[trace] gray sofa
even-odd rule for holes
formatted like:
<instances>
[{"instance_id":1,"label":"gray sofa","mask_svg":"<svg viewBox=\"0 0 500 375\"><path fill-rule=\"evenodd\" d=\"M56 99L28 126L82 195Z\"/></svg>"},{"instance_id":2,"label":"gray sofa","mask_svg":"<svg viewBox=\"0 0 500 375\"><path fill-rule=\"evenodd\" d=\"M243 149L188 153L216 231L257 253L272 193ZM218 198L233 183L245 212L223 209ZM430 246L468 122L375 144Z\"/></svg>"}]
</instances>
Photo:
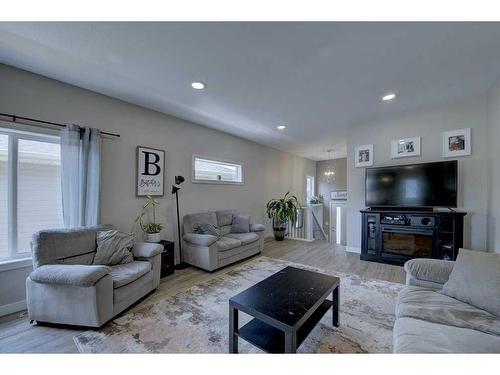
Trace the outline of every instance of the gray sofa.
<instances>
[{"instance_id":1,"label":"gray sofa","mask_svg":"<svg viewBox=\"0 0 500 375\"><path fill-rule=\"evenodd\" d=\"M92 265L96 249L96 235L99 230L109 229L109 227L89 227L72 229L44 230L33 235L32 246L33 271L26 280L27 302L29 318L34 321L94 327L99 327L159 286L162 245L150 243L136 243L132 250L134 262L112 266Z\"/></svg>"},{"instance_id":2,"label":"gray sofa","mask_svg":"<svg viewBox=\"0 0 500 375\"><path fill-rule=\"evenodd\" d=\"M430 259L412 259L405 264L406 278L406 285L399 295L396 310L396 320L393 333L393 352L398 353L500 353L500 317L441 293L441 289L448 280L456 262Z\"/></svg>"},{"instance_id":3,"label":"gray sofa","mask_svg":"<svg viewBox=\"0 0 500 375\"><path fill-rule=\"evenodd\" d=\"M209 271L213 271L222 267L259 253L263 250L264 242L264 231L265 227L261 224L251 224L249 233L232 233L231 228L233 214L238 214L237 210L221 210L221 211L197 213L183 216L183 246L182 250L183 260L186 263ZM213 235L195 233L195 225L205 223L212 224L220 229L221 235L220 239Z\"/></svg>"}]
</instances>

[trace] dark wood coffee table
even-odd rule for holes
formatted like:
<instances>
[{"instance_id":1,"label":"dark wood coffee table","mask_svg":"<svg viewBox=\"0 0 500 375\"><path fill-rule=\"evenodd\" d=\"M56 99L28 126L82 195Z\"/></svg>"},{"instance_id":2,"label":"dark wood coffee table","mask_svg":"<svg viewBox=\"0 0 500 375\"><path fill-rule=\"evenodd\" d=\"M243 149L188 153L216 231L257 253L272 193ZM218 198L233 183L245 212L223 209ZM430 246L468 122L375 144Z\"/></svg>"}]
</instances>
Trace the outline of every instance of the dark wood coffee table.
<instances>
[{"instance_id":1,"label":"dark wood coffee table","mask_svg":"<svg viewBox=\"0 0 500 375\"><path fill-rule=\"evenodd\" d=\"M339 278L292 267L287 267L229 299L229 353L238 353L238 336L268 353L295 353L297 349L328 310L332 307L333 326L339 327L339 292L340 282ZM238 310L255 317L251 321L239 329L238 325ZM333 297L331 302L327 298L331 293Z\"/></svg>"}]
</instances>

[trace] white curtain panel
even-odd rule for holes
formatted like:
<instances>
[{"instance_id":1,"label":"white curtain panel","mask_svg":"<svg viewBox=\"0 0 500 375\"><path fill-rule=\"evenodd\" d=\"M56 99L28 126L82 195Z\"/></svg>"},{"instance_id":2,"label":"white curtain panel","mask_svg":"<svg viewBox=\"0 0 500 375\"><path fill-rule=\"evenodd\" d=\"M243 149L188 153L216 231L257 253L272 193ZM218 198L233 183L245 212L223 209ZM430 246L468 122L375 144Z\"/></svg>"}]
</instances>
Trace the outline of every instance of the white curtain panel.
<instances>
[{"instance_id":1,"label":"white curtain panel","mask_svg":"<svg viewBox=\"0 0 500 375\"><path fill-rule=\"evenodd\" d=\"M61 130L61 175L62 187L63 215L65 226L69 228L84 226L91 226L99 223L99 217L100 203L99 199L100 181L101 135L100 130L95 128L81 127L73 124L69 124Z\"/></svg>"}]
</instances>

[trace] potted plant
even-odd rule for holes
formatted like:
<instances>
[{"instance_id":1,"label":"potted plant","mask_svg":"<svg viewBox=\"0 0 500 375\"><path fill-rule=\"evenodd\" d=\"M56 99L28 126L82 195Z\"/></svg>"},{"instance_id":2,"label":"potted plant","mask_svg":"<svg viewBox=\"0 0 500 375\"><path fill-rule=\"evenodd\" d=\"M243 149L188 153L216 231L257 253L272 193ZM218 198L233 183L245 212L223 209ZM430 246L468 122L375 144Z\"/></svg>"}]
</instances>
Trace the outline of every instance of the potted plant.
<instances>
[{"instance_id":1,"label":"potted plant","mask_svg":"<svg viewBox=\"0 0 500 375\"><path fill-rule=\"evenodd\" d=\"M287 225L288 222L295 224L297 217L298 200L295 195L290 195L290 192L287 192L282 199L272 199L267 203L266 210L268 217L273 219L273 227L275 239L278 241L282 241L284 239Z\"/></svg>"},{"instance_id":2,"label":"potted plant","mask_svg":"<svg viewBox=\"0 0 500 375\"><path fill-rule=\"evenodd\" d=\"M135 223L139 222L141 228L146 235L146 241L149 242L157 243L161 240L160 233L163 228L163 224L159 223L156 223L156 207L160 203L151 197L152 196L146 195L146 202L142 208L141 214L135 219ZM144 224L143 222L143 218L147 213L148 208L151 208L152 212L152 222Z\"/></svg>"}]
</instances>

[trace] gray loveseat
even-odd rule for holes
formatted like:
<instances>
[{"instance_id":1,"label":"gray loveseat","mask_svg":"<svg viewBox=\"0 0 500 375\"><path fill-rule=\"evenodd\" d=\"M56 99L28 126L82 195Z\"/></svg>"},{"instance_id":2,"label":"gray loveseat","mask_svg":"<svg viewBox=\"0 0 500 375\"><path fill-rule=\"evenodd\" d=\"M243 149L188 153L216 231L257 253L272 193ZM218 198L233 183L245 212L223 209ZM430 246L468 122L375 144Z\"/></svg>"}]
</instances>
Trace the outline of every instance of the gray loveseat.
<instances>
[{"instance_id":1,"label":"gray loveseat","mask_svg":"<svg viewBox=\"0 0 500 375\"><path fill-rule=\"evenodd\" d=\"M398 353L500 353L500 317L441 293L441 289L448 280L456 262L430 259L412 259L405 264L406 278L406 285L399 295L396 310L396 321L393 334L393 352ZM471 278L468 282L475 282ZM500 298L500 292L496 295Z\"/></svg>"},{"instance_id":2,"label":"gray loveseat","mask_svg":"<svg viewBox=\"0 0 500 375\"><path fill-rule=\"evenodd\" d=\"M264 242L264 231L265 227L261 224L251 224L248 233L233 233L231 229L233 216L239 213L235 210L221 210L221 211L198 213L185 215L183 218L183 246L182 253L184 262L189 264L209 271L213 271L227 265L259 253L263 250ZM201 234L195 233L195 226L198 224L211 224L217 226L221 233L221 238L208 234Z\"/></svg>"},{"instance_id":3,"label":"gray loveseat","mask_svg":"<svg viewBox=\"0 0 500 375\"><path fill-rule=\"evenodd\" d=\"M159 286L160 274L162 245L150 243L136 243L132 250L134 262L112 266L92 265L96 249L96 235L98 230L110 229L106 227L89 227L72 229L43 230L33 235L32 246L33 271L26 280L27 303L30 320L54 323L95 327L99 327L124 310L142 297Z\"/></svg>"}]
</instances>

